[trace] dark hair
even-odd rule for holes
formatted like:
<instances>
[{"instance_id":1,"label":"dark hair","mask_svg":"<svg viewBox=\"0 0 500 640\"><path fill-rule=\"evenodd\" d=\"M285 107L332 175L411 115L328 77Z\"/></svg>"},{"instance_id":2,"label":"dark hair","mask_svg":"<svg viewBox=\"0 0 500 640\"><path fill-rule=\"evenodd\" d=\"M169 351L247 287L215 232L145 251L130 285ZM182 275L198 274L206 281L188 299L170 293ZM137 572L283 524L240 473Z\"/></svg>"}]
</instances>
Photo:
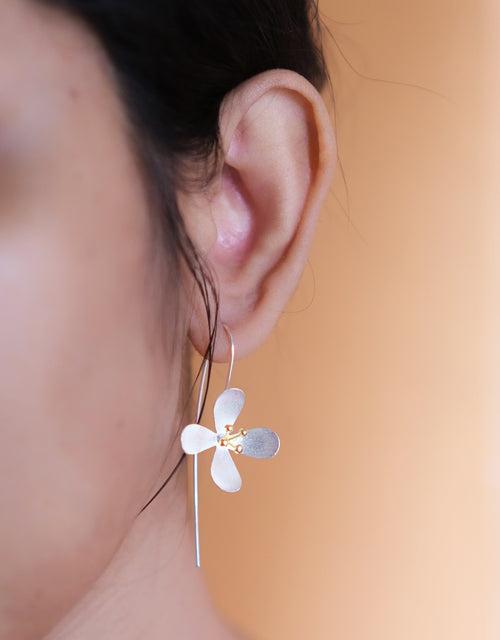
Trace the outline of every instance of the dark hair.
<instances>
[{"instance_id":1,"label":"dark hair","mask_svg":"<svg viewBox=\"0 0 500 640\"><path fill-rule=\"evenodd\" d=\"M224 96L243 81L263 71L274 68L290 69L302 75L321 91L329 80L321 42L321 24L316 0L39 0L46 5L63 9L82 21L97 37L109 58L130 123L130 131L148 187L161 244L169 261L169 272L176 278L183 264L188 267L203 297L207 315L209 341L205 355L211 365L217 325L218 301L214 280L187 233L176 197L177 189L208 185L220 167L219 109ZM202 169L194 183L189 181L184 169L186 159ZM184 453L171 474L141 511L154 499L172 476L184 458Z\"/></svg>"}]
</instances>

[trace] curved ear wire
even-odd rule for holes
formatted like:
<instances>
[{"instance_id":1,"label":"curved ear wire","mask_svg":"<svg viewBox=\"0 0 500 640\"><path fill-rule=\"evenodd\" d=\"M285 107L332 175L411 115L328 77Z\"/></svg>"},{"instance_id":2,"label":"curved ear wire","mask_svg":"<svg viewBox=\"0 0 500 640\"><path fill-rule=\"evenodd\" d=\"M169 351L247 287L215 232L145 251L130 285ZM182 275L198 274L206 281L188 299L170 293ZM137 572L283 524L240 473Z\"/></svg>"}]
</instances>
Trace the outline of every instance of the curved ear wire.
<instances>
[{"instance_id":1,"label":"curved ear wire","mask_svg":"<svg viewBox=\"0 0 500 640\"><path fill-rule=\"evenodd\" d=\"M195 552L195 562L198 569L201 565L200 560L199 512L198 466L198 453L195 452L193 462L193 500L194 522ZM209 360L205 358L202 367L202 373L198 392L197 407L195 423L199 424L201 417L203 406L203 400L206 388ZM228 326L224 322L223 327L228 337L230 345L230 356L228 370L226 380L225 389L229 388L231 380L235 356L235 348L233 336Z\"/></svg>"},{"instance_id":2,"label":"curved ear wire","mask_svg":"<svg viewBox=\"0 0 500 640\"><path fill-rule=\"evenodd\" d=\"M194 521L195 549L195 558L196 566L200 568L199 520L199 505L198 482L198 454L196 453L193 460L193 499ZM206 387L209 360L205 358L202 366L203 366L198 394L196 418L195 422L199 424L203 407L203 400Z\"/></svg>"},{"instance_id":3,"label":"curved ear wire","mask_svg":"<svg viewBox=\"0 0 500 640\"><path fill-rule=\"evenodd\" d=\"M276 454L280 446L279 436L269 428L255 428L248 430L244 428L233 429L245 402L245 393L240 389L230 386L235 357L235 347L233 337L227 325L222 324L229 339L230 353L225 388L214 403L215 432L200 424L206 390L206 380L210 361L205 358L202 367L202 373L199 387L196 422L185 426L181 434L181 444L185 452L194 455L193 472L193 487L196 566L200 567L199 521L198 506L199 502L198 479L198 453L215 447L211 468L212 478L217 486L224 491L233 493L239 491L242 483L240 475L231 454L242 454L254 458L271 458Z\"/></svg>"},{"instance_id":4,"label":"curved ear wire","mask_svg":"<svg viewBox=\"0 0 500 640\"><path fill-rule=\"evenodd\" d=\"M228 337L230 344L230 361L226 378L225 389L229 389L233 369L235 356L235 349L234 340L231 332L228 326L224 322L222 325Z\"/></svg>"}]
</instances>

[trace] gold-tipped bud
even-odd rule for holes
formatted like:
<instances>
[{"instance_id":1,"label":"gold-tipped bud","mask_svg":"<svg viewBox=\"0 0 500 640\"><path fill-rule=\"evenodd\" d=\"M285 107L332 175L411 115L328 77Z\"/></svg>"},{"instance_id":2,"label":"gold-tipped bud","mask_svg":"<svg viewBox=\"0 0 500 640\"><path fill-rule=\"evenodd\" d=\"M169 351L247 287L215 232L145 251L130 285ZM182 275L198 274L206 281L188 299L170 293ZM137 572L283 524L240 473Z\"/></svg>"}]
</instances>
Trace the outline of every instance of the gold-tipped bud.
<instances>
[{"instance_id":1,"label":"gold-tipped bud","mask_svg":"<svg viewBox=\"0 0 500 640\"><path fill-rule=\"evenodd\" d=\"M247 430L243 429L241 431L241 435L244 436L248 435L247 434Z\"/></svg>"},{"instance_id":2,"label":"gold-tipped bud","mask_svg":"<svg viewBox=\"0 0 500 640\"><path fill-rule=\"evenodd\" d=\"M242 453L243 449L242 445L238 445L236 448L237 453Z\"/></svg>"}]
</instances>

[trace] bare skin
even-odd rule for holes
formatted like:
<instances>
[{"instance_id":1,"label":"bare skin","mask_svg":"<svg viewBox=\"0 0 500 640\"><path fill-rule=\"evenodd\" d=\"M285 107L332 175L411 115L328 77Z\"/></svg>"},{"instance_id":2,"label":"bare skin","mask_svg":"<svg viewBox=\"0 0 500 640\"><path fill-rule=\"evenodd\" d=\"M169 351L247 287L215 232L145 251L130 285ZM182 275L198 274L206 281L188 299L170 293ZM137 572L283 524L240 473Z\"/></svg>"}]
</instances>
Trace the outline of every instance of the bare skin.
<instances>
[{"instance_id":1,"label":"bare skin","mask_svg":"<svg viewBox=\"0 0 500 640\"><path fill-rule=\"evenodd\" d=\"M0 4L0 294L3 301L0 319L0 508L1 512L0 637L11 640L144 639L239 638L215 613L204 585L202 572L194 567L191 529L186 501L185 465L158 499L137 518L137 514L180 458L179 428L185 346L190 343L202 353L206 346L205 323L199 300L182 299L177 289L158 297L159 288L172 285L155 259L144 185L125 132L127 123L104 53L92 34L70 17L29 0L6 0ZM251 352L268 336L299 279L308 254L317 215L328 191L334 166L335 146L329 116L320 95L304 78L290 71L270 70L236 87L224 102L220 115L226 164L208 194L179 194L187 226L220 282L221 321L230 325L241 356ZM216 347L216 360L225 361L228 349L222 336ZM174 330L173 310L181 309L182 323Z\"/></svg>"},{"instance_id":2,"label":"bare skin","mask_svg":"<svg viewBox=\"0 0 500 640\"><path fill-rule=\"evenodd\" d=\"M245 640L238 632L231 629L216 615L202 579L202 571L195 566L192 527L187 517L186 494L186 468L184 464L177 478L136 521L128 533L123 545L114 556L110 565L91 590L57 628L47 636L47 640L83 640L89 638L144 638L158 640L166 638L220 640Z\"/></svg>"}]
</instances>

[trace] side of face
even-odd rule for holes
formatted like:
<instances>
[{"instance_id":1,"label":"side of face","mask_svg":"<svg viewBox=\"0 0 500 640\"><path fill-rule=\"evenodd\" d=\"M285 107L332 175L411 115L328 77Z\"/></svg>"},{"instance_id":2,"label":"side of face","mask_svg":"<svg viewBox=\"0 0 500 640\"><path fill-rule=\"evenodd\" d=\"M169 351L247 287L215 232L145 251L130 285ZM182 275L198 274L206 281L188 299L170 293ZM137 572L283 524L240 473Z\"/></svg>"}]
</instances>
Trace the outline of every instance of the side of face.
<instances>
[{"instance_id":1,"label":"side of face","mask_svg":"<svg viewBox=\"0 0 500 640\"><path fill-rule=\"evenodd\" d=\"M114 91L103 55L90 35L68 17L21 0L0 3L0 331L0 511L3 515L0 530L0 638L36 637L78 599L107 564L156 479L170 439L167 426L173 422L179 379L179 363L167 362L160 348L162 332L169 333L167 313L165 327L158 320L161 314L152 291L158 286L152 264L149 216L139 175L124 132L124 115Z\"/></svg>"},{"instance_id":2,"label":"side of face","mask_svg":"<svg viewBox=\"0 0 500 640\"><path fill-rule=\"evenodd\" d=\"M144 187L126 132L127 124L107 59L93 36L74 19L30 0L8 0L0 4L0 362L0 512L3 516L0 531L0 637L15 640L38 638L76 603L105 569L165 469L171 469L181 453L176 423L184 345L188 335L200 354L207 348L206 311L196 296L186 302L193 306L178 325L179 287L157 295L166 285L164 266L155 262L156 251ZM297 283L306 262L318 213L328 190L334 168L335 146L328 112L318 92L304 77L286 69L273 69L249 79L231 91L221 106L220 127L225 162L217 179L204 194L177 193L188 231L216 276L220 298L220 320L230 325L240 357L252 352L268 336ZM223 335L215 346L214 360L227 360L227 345ZM171 345L180 345L172 358Z\"/></svg>"}]
</instances>

